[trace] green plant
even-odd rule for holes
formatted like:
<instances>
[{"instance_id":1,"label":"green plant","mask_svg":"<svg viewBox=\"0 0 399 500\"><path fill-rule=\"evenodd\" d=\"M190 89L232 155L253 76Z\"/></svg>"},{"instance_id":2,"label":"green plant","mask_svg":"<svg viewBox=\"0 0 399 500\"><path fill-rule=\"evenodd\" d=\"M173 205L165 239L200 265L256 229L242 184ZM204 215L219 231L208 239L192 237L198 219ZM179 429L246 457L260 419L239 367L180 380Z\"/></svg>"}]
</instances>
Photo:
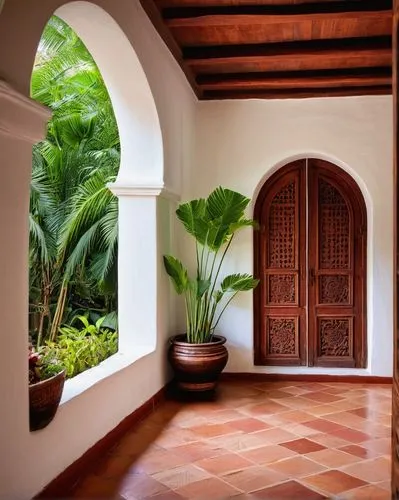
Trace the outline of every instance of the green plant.
<instances>
[{"instance_id":1,"label":"green plant","mask_svg":"<svg viewBox=\"0 0 399 500\"><path fill-rule=\"evenodd\" d=\"M238 292L251 290L257 286L258 281L248 274L236 274L228 275L219 283L220 274L223 262L236 232L245 227L256 225L253 220L245 218L244 213L250 200L239 193L219 186L205 199L194 200L180 205L176 212L178 218L183 224L187 232L195 238L196 250L196 275L194 279L190 277L187 270L179 260L170 255L164 255L164 265L177 293L184 295L186 312L187 342L192 343L199 343L210 342L222 315L229 304Z\"/></svg>"},{"instance_id":2,"label":"green plant","mask_svg":"<svg viewBox=\"0 0 399 500\"><path fill-rule=\"evenodd\" d=\"M28 360L29 370L29 384L32 384L43 381L56 375L62 371L63 367L57 358L55 358L53 354L47 353L45 354L32 351L34 350L29 350Z\"/></svg>"},{"instance_id":3,"label":"green plant","mask_svg":"<svg viewBox=\"0 0 399 500\"><path fill-rule=\"evenodd\" d=\"M46 139L34 147L31 187L29 224L30 234L30 297L31 331L35 339L35 346L40 347L45 339L56 340L60 326L71 312L84 308L101 310L101 316L116 310L117 251L118 237L118 200L107 187L107 183L115 181L120 162L120 143L117 125L110 98L99 70L92 57L75 32L60 18L53 16L46 25L39 45L31 80L31 97L52 109L52 117L49 122Z\"/></svg>"},{"instance_id":4,"label":"green plant","mask_svg":"<svg viewBox=\"0 0 399 500\"><path fill-rule=\"evenodd\" d=\"M71 378L84 371L97 365L101 362L117 352L118 348L118 336L117 332L102 327L105 317L98 319L95 324L91 324L88 320L86 316L78 316L74 319L79 321L83 326L83 328L67 325L60 327L60 332L56 342L48 341L43 349L47 356L56 358L66 371L66 377Z\"/></svg>"}]
</instances>

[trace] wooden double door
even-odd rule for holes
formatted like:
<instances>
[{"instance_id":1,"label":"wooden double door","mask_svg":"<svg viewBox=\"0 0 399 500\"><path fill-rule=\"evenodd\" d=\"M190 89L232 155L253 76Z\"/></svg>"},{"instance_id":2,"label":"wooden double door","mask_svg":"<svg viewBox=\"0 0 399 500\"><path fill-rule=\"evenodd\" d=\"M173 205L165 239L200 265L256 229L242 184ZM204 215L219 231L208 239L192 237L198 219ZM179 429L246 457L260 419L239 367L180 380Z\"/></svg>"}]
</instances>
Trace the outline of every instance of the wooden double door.
<instances>
[{"instance_id":1,"label":"wooden double door","mask_svg":"<svg viewBox=\"0 0 399 500\"><path fill-rule=\"evenodd\" d=\"M255 274L261 280L254 297L255 365L293 365L343 367L366 367L366 210L363 196L355 181L342 169L325 161L310 158L293 162L282 168L265 183L258 197L255 208L255 218L259 224L259 229L254 232L254 254Z\"/></svg>"}]
</instances>

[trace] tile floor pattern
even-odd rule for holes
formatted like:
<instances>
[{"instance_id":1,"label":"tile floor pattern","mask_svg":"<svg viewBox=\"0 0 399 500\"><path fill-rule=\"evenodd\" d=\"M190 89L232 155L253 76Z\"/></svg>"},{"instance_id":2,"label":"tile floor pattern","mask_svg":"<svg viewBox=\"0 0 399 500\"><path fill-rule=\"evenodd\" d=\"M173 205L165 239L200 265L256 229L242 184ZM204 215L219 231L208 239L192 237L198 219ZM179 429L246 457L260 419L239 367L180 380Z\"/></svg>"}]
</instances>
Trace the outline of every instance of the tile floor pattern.
<instances>
[{"instance_id":1,"label":"tile floor pattern","mask_svg":"<svg viewBox=\"0 0 399 500\"><path fill-rule=\"evenodd\" d=\"M222 382L215 401L183 403L171 400L163 402L153 414L123 438L92 474L82 481L75 492L75 498L105 498L134 500L147 499L171 500L186 499L286 499L315 500L324 498L390 500L390 440L391 386L386 386L335 383L257 382L241 382Z\"/></svg>"}]
</instances>

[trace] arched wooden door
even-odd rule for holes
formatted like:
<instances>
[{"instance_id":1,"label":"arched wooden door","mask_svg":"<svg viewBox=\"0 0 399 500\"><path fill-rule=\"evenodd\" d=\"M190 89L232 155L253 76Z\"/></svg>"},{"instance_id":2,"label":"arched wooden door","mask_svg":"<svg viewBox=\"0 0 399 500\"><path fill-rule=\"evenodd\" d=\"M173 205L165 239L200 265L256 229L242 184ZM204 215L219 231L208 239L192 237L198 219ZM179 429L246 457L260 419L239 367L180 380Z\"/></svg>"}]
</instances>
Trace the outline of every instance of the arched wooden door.
<instances>
[{"instance_id":1,"label":"arched wooden door","mask_svg":"<svg viewBox=\"0 0 399 500\"><path fill-rule=\"evenodd\" d=\"M255 292L254 310L255 338L255 365L294 365L340 367L366 367L366 209L362 194L354 180L340 168L325 161L314 159L303 159L289 164L281 169L266 182L258 197L255 208L255 218L261 227L254 234L255 274L261 281Z\"/></svg>"}]
</instances>

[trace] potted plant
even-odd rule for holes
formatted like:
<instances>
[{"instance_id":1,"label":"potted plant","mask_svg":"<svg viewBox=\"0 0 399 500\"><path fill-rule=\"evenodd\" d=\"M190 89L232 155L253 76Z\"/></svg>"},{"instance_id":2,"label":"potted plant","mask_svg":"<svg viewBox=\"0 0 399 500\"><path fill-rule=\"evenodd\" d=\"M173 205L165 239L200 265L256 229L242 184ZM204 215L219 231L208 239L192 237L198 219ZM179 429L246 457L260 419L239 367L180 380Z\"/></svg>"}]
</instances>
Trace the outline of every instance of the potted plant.
<instances>
[{"instance_id":1,"label":"potted plant","mask_svg":"<svg viewBox=\"0 0 399 500\"><path fill-rule=\"evenodd\" d=\"M205 391L214 390L218 377L228 361L228 353L225 347L226 338L214 333L225 310L238 292L251 290L257 286L258 282L251 274L231 274L222 278L221 273L224 260L233 240L235 233L241 229L255 224L253 220L245 218L244 212L250 200L241 194L219 186L205 199L198 199L179 205L176 213L186 230L195 240L196 273L192 278L181 261L170 255L164 256L164 265L177 293L184 296L186 319L186 333L171 338L168 358L174 370L177 383L181 389L189 391Z\"/></svg>"},{"instance_id":2,"label":"potted plant","mask_svg":"<svg viewBox=\"0 0 399 500\"><path fill-rule=\"evenodd\" d=\"M55 415L58 408L62 393L65 379L65 371L61 365L55 360L44 353L35 352L30 347L29 352L29 404L30 430L35 431L44 428L51 422Z\"/></svg>"}]
</instances>

